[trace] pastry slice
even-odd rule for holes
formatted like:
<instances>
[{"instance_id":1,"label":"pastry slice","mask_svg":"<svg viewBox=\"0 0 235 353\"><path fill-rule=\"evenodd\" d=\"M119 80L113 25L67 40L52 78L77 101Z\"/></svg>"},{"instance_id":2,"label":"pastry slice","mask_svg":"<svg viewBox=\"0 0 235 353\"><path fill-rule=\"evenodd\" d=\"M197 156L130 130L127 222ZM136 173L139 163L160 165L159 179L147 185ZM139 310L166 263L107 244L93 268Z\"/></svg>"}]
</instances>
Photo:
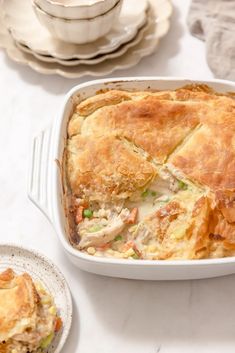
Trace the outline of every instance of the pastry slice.
<instances>
[{"instance_id":1,"label":"pastry slice","mask_svg":"<svg viewBox=\"0 0 235 353\"><path fill-rule=\"evenodd\" d=\"M41 285L35 284L29 274L26 273L18 275L10 268L0 274L0 352L9 353L26 353L37 352L39 348L44 349L49 345L53 338L55 333L61 325L61 321L57 316L57 312L52 298Z\"/></svg>"}]
</instances>

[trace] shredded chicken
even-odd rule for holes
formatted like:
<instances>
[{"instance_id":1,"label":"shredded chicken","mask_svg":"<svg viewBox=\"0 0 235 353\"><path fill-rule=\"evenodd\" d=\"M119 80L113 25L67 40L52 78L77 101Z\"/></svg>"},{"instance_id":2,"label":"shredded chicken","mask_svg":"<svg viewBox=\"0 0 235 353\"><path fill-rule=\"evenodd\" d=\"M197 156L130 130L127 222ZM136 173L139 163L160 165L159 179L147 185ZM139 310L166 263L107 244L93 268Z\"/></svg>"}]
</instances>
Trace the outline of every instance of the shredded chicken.
<instances>
[{"instance_id":1,"label":"shredded chicken","mask_svg":"<svg viewBox=\"0 0 235 353\"><path fill-rule=\"evenodd\" d=\"M102 245L111 241L124 229L126 225L125 222L130 214L129 210L125 208L125 209L122 210L120 214L114 217L113 218L104 228L95 232L90 232L88 231L82 235L79 245L80 248L85 248L89 246L98 246Z\"/></svg>"}]
</instances>

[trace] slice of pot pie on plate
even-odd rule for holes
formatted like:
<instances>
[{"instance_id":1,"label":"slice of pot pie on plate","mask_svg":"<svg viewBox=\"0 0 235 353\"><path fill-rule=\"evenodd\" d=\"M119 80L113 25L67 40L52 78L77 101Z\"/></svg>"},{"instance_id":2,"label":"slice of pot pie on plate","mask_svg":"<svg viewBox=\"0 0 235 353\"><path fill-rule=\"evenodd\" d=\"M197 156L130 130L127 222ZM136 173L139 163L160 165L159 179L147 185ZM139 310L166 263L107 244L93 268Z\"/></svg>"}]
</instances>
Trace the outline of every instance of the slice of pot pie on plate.
<instances>
[{"instance_id":1,"label":"slice of pot pie on plate","mask_svg":"<svg viewBox=\"0 0 235 353\"><path fill-rule=\"evenodd\" d=\"M112 90L98 94L85 100L76 106L68 124L68 137L64 157L65 184L70 230L70 242L78 249L91 255L121 258L161 260L180 259L196 259L231 256L235 254L235 104L232 96L214 92L211 88L204 85L191 85L176 90L135 92Z\"/></svg>"},{"instance_id":2,"label":"slice of pot pie on plate","mask_svg":"<svg viewBox=\"0 0 235 353\"><path fill-rule=\"evenodd\" d=\"M18 275L10 268L0 274L0 353L26 353L43 352L51 343L56 332L60 330L62 323L58 315L53 299L47 291L38 283L34 283L30 275L26 273Z\"/></svg>"}]
</instances>

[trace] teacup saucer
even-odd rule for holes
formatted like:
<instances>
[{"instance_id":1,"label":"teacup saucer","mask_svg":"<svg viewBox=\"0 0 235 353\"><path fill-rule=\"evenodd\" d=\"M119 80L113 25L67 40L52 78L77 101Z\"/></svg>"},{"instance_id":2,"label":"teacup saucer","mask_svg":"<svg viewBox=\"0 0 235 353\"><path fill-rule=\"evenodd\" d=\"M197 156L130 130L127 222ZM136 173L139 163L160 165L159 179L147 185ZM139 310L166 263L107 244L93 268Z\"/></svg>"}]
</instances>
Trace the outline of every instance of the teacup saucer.
<instances>
[{"instance_id":1,"label":"teacup saucer","mask_svg":"<svg viewBox=\"0 0 235 353\"><path fill-rule=\"evenodd\" d=\"M111 53L101 54L93 58L87 59L71 59L67 60L59 59L50 55L42 55L35 52L28 47L20 43L15 41L15 45L22 51L32 55L39 60L43 62L52 63L58 63L65 66L75 66L84 64L87 65L95 65L110 59L116 58L121 56L125 54L128 50L136 45L140 42L147 31L152 21L151 17L149 17L148 20L142 28L138 31L136 36L130 41L121 45L121 46Z\"/></svg>"}]
</instances>

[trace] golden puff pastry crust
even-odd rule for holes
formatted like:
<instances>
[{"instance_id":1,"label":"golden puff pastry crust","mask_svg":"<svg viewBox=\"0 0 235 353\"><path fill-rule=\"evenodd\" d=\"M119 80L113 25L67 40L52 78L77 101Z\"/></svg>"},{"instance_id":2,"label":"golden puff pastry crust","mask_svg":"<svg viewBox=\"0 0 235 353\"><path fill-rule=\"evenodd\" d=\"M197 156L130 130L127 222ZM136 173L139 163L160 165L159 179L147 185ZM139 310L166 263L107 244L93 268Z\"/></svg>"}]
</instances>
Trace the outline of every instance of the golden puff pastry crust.
<instances>
[{"instance_id":1,"label":"golden puff pastry crust","mask_svg":"<svg viewBox=\"0 0 235 353\"><path fill-rule=\"evenodd\" d=\"M194 133L176 153L169 158L168 163L171 164L182 172L186 176L192 180L209 187L212 191L219 190L235 190L235 124L231 123L229 126L219 125L203 125L198 129Z\"/></svg>"},{"instance_id":2,"label":"golden puff pastry crust","mask_svg":"<svg viewBox=\"0 0 235 353\"><path fill-rule=\"evenodd\" d=\"M6 344L1 344L0 342L0 353L8 353L10 348L9 344L4 343Z\"/></svg>"},{"instance_id":3,"label":"golden puff pastry crust","mask_svg":"<svg viewBox=\"0 0 235 353\"><path fill-rule=\"evenodd\" d=\"M159 163L163 163L167 157L188 134L193 129L198 125L199 119L197 114L198 110L198 104L196 103L189 106L183 102L172 103L171 101L163 101L154 96L147 96L141 99L127 101L120 104L105 106L99 109L90 115L86 117L81 127L81 134L85 136L88 135L95 135L99 136L113 134L127 139L147 153ZM158 133L156 139L156 130Z\"/></svg>"},{"instance_id":4,"label":"golden puff pastry crust","mask_svg":"<svg viewBox=\"0 0 235 353\"><path fill-rule=\"evenodd\" d=\"M9 269L4 272L0 274L0 341L6 341L15 334L23 333L25 327L29 326L29 320L34 325L35 318L35 314L37 309L37 305L39 298L33 282L30 276L25 273L18 276L14 273L12 269Z\"/></svg>"},{"instance_id":5,"label":"golden puff pastry crust","mask_svg":"<svg viewBox=\"0 0 235 353\"><path fill-rule=\"evenodd\" d=\"M235 254L235 104L234 94L222 94L205 85L190 85L175 90L157 91L137 91L107 90L85 100L76 106L68 124L68 139L65 157L67 183L72 195L72 203L70 215L74 220L74 230L77 235L76 240L73 244L81 250L97 256L112 256L122 258L163 259L188 259L230 256ZM100 245L85 247L78 244L93 244L86 239L95 239L94 244ZM105 239L109 239L109 243L102 242L101 235ZM114 219L120 228L115 227ZM119 217L121 211L125 216ZM117 228L120 232L117 238Z\"/></svg>"},{"instance_id":6,"label":"golden puff pastry crust","mask_svg":"<svg viewBox=\"0 0 235 353\"><path fill-rule=\"evenodd\" d=\"M69 139L68 148L68 174L71 187L75 195L80 196L84 195L93 200L100 200L104 199L111 200L114 198L126 198L132 194L136 189L144 187L156 175L156 168L138 151L134 150L132 145L127 141L123 140L111 135L97 136L98 137L77 135Z\"/></svg>"}]
</instances>

